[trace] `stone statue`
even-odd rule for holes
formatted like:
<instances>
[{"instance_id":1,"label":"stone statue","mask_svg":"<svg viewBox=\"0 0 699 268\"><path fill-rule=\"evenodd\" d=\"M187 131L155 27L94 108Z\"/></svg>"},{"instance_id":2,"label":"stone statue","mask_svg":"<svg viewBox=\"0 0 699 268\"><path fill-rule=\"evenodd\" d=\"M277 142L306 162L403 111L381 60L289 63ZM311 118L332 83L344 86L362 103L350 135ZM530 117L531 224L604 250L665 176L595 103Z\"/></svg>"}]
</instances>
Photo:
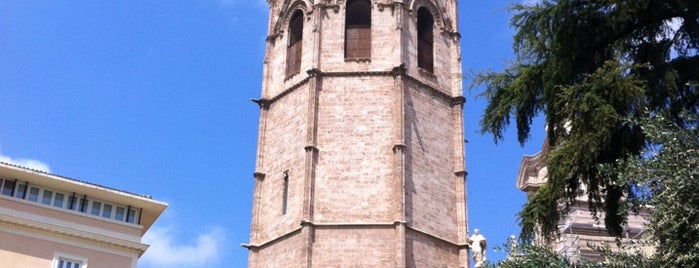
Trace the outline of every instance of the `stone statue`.
<instances>
[{"instance_id":1,"label":"stone statue","mask_svg":"<svg viewBox=\"0 0 699 268\"><path fill-rule=\"evenodd\" d=\"M479 229L475 229L473 235L469 238L470 242L470 247L475 264L474 268L483 267L486 260L486 254L485 256L487 246L486 239L480 232Z\"/></svg>"},{"instance_id":2,"label":"stone statue","mask_svg":"<svg viewBox=\"0 0 699 268\"><path fill-rule=\"evenodd\" d=\"M511 235L508 240L509 253L508 254L508 259L511 259L515 257L520 255L520 252L518 247L518 243L515 236L513 235Z\"/></svg>"}]
</instances>

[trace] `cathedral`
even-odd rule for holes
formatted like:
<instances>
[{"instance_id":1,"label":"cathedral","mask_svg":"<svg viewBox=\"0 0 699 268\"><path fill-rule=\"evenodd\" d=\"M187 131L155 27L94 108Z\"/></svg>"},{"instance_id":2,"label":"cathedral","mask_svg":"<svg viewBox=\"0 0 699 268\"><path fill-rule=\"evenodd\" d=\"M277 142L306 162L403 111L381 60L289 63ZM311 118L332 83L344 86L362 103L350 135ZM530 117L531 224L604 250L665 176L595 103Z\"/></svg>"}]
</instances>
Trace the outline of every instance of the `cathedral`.
<instances>
[{"instance_id":1,"label":"cathedral","mask_svg":"<svg viewBox=\"0 0 699 268\"><path fill-rule=\"evenodd\" d=\"M456 0L268 0L270 12L260 98L253 100L260 108L250 241L244 245L249 251L248 266L252 268L287 267L469 267L465 156L464 139L461 53Z\"/></svg>"}]
</instances>

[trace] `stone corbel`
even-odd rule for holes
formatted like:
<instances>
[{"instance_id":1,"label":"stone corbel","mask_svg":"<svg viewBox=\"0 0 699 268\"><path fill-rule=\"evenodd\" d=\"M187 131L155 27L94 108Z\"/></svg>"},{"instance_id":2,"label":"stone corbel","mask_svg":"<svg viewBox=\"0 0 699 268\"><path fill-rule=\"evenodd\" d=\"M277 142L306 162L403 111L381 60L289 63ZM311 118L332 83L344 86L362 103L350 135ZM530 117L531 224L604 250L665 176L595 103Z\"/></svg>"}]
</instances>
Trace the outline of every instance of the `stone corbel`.
<instances>
[{"instance_id":1,"label":"stone corbel","mask_svg":"<svg viewBox=\"0 0 699 268\"><path fill-rule=\"evenodd\" d=\"M322 75L322 73L318 68L314 68L306 71L309 77L314 77Z\"/></svg>"},{"instance_id":2,"label":"stone corbel","mask_svg":"<svg viewBox=\"0 0 699 268\"><path fill-rule=\"evenodd\" d=\"M304 149L307 152L313 152L317 153L319 151L317 147L312 145L307 145L309 146L305 146Z\"/></svg>"},{"instance_id":3,"label":"stone corbel","mask_svg":"<svg viewBox=\"0 0 699 268\"><path fill-rule=\"evenodd\" d=\"M460 170L462 171L457 171L456 170L455 175L459 177L464 177L464 178L468 176L468 172L464 170Z\"/></svg>"},{"instance_id":4,"label":"stone corbel","mask_svg":"<svg viewBox=\"0 0 699 268\"><path fill-rule=\"evenodd\" d=\"M336 4L330 3L320 3L316 5L316 6L327 9L331 9L336 13L338 13L340 9L341 6L339 4L335 3Z\"/></svg>"},{"instance_id":5,"label":"stone corbel","mask_svg":"<svg viewBox=\"0 0 699 268\"><path fill-rule=\"evenodd\" d=\"M257 104L261 109L265 109L265 110L269 109L271 102L272 101L264 98L259 98L261 99L249 99L253 102Z\"/></svg>"},{"instance_id":6,"label":"stone corbel","mask_svg":"<svg viewBox=\"0 0 699 268\"><path fill-rule=\"evenodd\" d=\"M394 144L394 145L392 149L394 153L396 153L401 152L405 150L406 146L405 144Z\"/></svg>"},{"instance_id":7,"label":"stone corbel","mask_svg":"<svg viewBox=\"0 0 699 268\"><path fill-rule=\"evenodd\" d=\"M452 106L463 105L466 101L465 97L462 96L452 97Z\"/></svg>"},{"instance_id":8,"label":"stone corbel","mask_svg":"<svg viewBox=\"0 0 699 268\"><path fill-rule=\"evenodd\" d=\"M391 71L391 75L394 77L396 77L400 75L404 75L405 74L407 69L404 63L402 63L398 66L394 67Z\"/></svg>"},{"instance_id":9,"label":"stone corbel","mask_svg":"<svg viewBox=\"0 0 699 268\"><path fill-rule=\"evenodd\" d=\"M282 37L284 32L283 30L278 30L280 31L275 32L272 34L268 35L265 39L265 41L270 42L273 44L276 42L276 39Z\"/></svg>"},{"instance_id":10,"label":"stone corbel","mask_svg":"<svg viewBox=\"0 0 699 268\"><path fill-rule=\"evenodd\" d=\"M266 175L265 173L259 172L255 172L253 175L255 179L260 180L258 181L263 181Z\"/></svg>"},{"instance_id":11,"label":"stone corbel","mask_svg":"<svg viewBox=\"0 0 699 268\"><path fill-rule=\"evenodd\" d=\"M402 3L402 1L392 1L388 0L390 1L385 1L381 2L375 1L379 12L380 10L381 12L387 7L394 9L397 5L396 5L398 2Z\"/></svg>"}]
</instances>

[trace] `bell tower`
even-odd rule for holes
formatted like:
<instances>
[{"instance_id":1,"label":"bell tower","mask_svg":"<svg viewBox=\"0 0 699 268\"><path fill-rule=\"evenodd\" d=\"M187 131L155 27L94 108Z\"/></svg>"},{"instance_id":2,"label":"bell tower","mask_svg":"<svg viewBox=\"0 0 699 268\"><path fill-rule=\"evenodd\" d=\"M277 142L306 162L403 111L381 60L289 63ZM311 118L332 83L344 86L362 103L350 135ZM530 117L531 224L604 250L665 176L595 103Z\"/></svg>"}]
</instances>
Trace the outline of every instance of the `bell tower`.
<instances>
[{"instance_id":1,"label":"bell tower","mask_svg":"<svg viewBox=\"0 0 699 268\"><path fill-rule=\"evenodd\" d=\"M456 0L268 0L270 12L261 98L253 100L261 106L250 242L242 246L249 249L249 268L284 267L468 267L466 181L464 153L462 78Z\"/></svg>"}]
</instances>

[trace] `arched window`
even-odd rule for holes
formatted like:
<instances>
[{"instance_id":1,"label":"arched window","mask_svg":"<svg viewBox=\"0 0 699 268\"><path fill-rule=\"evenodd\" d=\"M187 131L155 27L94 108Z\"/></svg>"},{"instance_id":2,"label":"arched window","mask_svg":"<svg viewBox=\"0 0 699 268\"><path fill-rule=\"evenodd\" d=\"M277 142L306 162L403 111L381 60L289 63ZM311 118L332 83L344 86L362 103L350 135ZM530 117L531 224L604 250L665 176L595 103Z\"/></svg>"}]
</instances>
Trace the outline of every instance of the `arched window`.
<instances>
[{"instance_id":1,"label":"arched window","mask_svg":"<svg viewBox=\"0 0 699 268\"><path fill-rule=\"evenodd\" d=\"M433 30L434 20L430 11L424 7L418 8L417 17L417 36L418 42L417 49L418 67L428 71L432 72L434 67L433 60L433 45L434 41L433 34Z\"/></svg>"},{"instance_id":2,"label":"arched window","mask_svg":"<svg viewBox=\"0 0 699 268\"><path fill-rule=\"evenodd\" d=\"M349 0L346 7L345 22L345 58L350 59L369 59L371 55L371 3L367 0Z\"/></svg>"},{"instance_id":3,"label":"arched window","mask_svg":"<svg viewBox=\"0 0 699 268\"><path fill-rule=\"evenodd\" d=\"M289 25L289 41L287 49L287 56L286 75L289 76L298 73L300 69L302 52L303 23L303 12L300 10L296 10L293 14L290 20Z\"/></svg>"}]
</instances>

